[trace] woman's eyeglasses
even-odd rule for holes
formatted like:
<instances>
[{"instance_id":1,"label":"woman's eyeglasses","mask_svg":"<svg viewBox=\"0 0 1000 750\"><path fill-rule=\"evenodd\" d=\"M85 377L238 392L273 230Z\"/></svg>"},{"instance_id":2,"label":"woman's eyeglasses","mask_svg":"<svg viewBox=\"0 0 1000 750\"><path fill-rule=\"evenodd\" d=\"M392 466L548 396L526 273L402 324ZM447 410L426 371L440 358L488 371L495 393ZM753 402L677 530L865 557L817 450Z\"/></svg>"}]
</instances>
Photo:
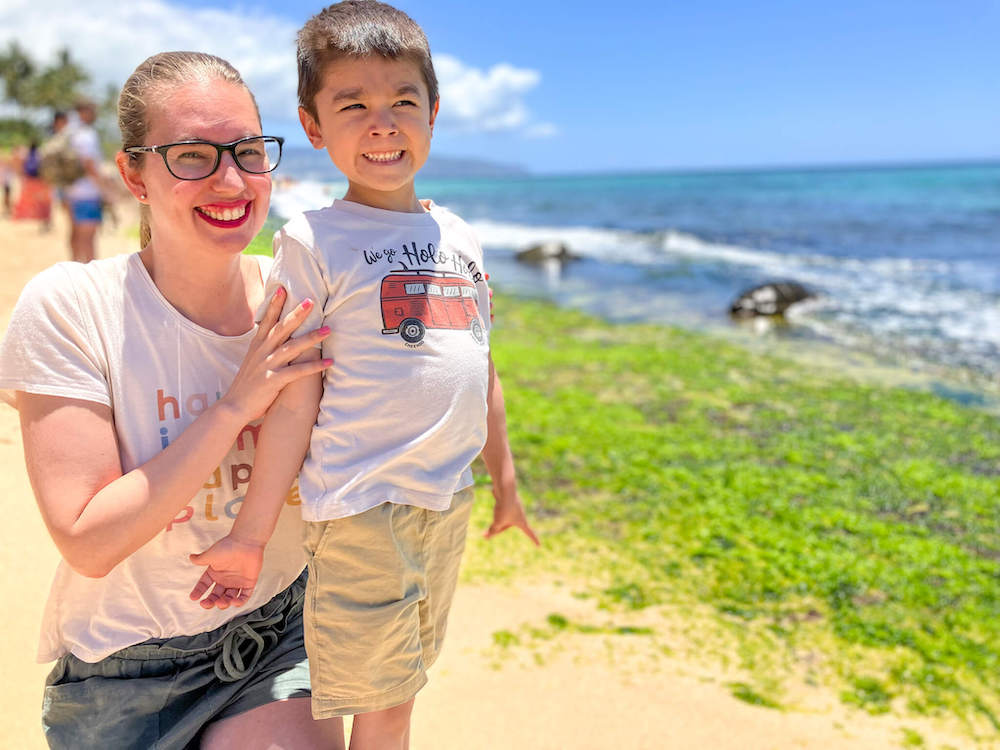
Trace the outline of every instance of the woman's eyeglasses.
<instances>
[{"instance_id":1,"label":"woman's eyeglasses","mask_svg":"<svg viewBox=\"0 0 1000 750\"><path fill-rule=\"evenodd\" d=\"M198 180L207 178L217 171L223 152L230 151L237 166L244 171L253 174L264 174L272 171L279 165L284 138L268 136L252 136L228 143L220 144L196 140L153 146L136 146L125 148L124 152L131 155L142 153L158 153L163 159L169 173L179 180Z\"/></svg>"}]
</instances>

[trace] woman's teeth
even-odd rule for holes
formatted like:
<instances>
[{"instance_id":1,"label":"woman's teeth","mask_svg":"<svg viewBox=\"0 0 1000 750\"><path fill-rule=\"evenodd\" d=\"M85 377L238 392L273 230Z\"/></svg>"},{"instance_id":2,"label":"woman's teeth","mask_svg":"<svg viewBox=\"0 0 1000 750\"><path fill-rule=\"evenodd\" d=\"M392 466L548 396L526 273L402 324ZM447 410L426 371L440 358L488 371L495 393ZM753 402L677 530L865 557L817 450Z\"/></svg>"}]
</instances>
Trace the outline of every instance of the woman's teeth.
<instances>
[{"instance_id":1,"label":"woman's teeth","mask_svg":"<svg viewBox=\"0 0 1000 750\"><path fill-rule=\"evenodd\" d=\"M241 218L246 214L247 205L244 205L236 207L223 209L222 210L203 207L199 207L196 209L215 220L226 221L233 221Z\"/></svg>"}]
</instances>

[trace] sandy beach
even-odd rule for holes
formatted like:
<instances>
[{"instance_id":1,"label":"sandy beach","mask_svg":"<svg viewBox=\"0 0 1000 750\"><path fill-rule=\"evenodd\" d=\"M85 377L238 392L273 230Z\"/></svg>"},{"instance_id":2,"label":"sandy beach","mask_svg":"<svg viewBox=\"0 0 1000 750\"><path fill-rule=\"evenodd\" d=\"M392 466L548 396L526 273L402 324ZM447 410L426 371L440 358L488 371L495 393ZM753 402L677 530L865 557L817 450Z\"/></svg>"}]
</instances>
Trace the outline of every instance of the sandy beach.
<instances>
[{"instance_id":1,"label":"sandy beach","mask_svg":"<svg viewBox=\"0 0 1000 750\"><path fill-rule=\"evenodd\" d=\"M462 584L457 594L445 649L416 705L412 747L419 750L610 748L711 748L721 750L782 750L786 748L886 748L906 746L906 729L919 733L926 748L970 748L970 741L954 728L928 719L872 715L846 708L831 689L803 686L798 710L772 710L737 700L728 685L744 677L711 661L693 658L679 633L669 628L658 628L658 638L572 632L536 646L499 648L493 634L543 623L553 611L598 626L613 618L589 601L576 598L565 581L535 580L509 585ZM0 404L0 483L8 507L0 561L0 574L7 601L13 604L0 645L0 673L5 675L0 713L0 748L44 748L39 718L43 682L49 666L34 663L38 627L47 587L58 556L35 507L25 474L16 411ZM6 329L11 309L25 281L41 269L66 257L64 217L59 216L53 233L41 234L36 224L0 220L0 328ZM117 228L103 230L99 238L99 256L134 250L136 233L124 222ZM665 610L641 613L642 622L676 623L684 614ZM632 622L615 615L615 625ZM478 542L472 543L468 554L475 556Z\"/></svg>"}]
</instances>

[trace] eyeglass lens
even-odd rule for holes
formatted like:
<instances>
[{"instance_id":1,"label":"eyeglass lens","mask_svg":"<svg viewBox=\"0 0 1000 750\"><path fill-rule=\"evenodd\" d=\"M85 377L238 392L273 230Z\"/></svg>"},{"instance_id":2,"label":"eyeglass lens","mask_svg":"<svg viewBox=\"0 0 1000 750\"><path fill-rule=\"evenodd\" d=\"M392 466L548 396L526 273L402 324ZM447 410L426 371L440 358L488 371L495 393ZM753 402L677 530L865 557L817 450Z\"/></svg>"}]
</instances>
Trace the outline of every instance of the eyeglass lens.
<instances>
[{"instance_id":1,"label":"eyeglass lens","mask_svg":"<svg viewBox=\"0 0 1000 750\"><path fill-rule=\"evenodd\" d=\"M211 144L192 143L173 145L166 150L165 155L168 167L175 176L182 179L201 179L207 177L215 171L220 156L215 146ZM264 137L248 139L240 142L231 150L239 167L250 173L265 173L270 171L276 166L280 156L280 143L276 140Z\"/></svg>"}]
</instances>

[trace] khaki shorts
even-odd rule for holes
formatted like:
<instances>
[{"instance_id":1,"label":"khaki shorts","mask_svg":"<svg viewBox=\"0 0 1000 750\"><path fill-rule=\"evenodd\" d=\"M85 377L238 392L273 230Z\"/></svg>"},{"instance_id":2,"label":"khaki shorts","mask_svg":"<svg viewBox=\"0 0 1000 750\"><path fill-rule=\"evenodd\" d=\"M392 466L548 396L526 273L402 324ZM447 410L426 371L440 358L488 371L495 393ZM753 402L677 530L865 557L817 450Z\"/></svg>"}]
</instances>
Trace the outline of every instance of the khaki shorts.
<instances>
[{"instance_id":1,"label":"khaki shorts","mask_svg":"<svg viewBox=\"0 0 1000 750\"><path fill-rule=\"evenodd\" d=\"M306 546L310 556L304 617L306 647L310 663L313 717L317 719L378 711L410 701L427 681L426 672L439 653L456 584L474 493L471 487L456 493L448 510L441 512L387 502L356 516L322 522L307 522Z\"/></svg>"}]
</instances>

